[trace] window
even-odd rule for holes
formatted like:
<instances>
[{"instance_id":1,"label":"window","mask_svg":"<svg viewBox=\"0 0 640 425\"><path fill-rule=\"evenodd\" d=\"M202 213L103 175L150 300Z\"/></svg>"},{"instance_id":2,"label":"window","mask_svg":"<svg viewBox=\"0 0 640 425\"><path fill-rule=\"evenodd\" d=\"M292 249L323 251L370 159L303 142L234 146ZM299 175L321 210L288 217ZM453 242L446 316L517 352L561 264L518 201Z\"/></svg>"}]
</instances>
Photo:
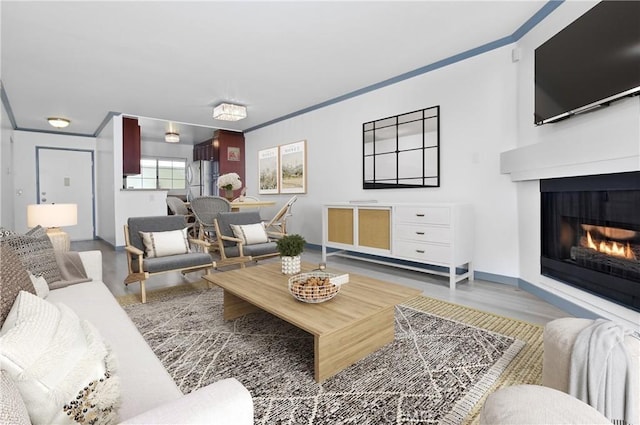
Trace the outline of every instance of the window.
<instances>
[{"instance_id":1,"label":"window","mask_svg":"<svg viewBox=\"0 0 640 425\"><path fill-rule=\"evenodd\" d=\"M124 184L125 188L130 189L186 189L186 159L168 158L142 158L140 162L141 166L141 174L137 175L126 176Z\"/></svg>"}]
</instances>

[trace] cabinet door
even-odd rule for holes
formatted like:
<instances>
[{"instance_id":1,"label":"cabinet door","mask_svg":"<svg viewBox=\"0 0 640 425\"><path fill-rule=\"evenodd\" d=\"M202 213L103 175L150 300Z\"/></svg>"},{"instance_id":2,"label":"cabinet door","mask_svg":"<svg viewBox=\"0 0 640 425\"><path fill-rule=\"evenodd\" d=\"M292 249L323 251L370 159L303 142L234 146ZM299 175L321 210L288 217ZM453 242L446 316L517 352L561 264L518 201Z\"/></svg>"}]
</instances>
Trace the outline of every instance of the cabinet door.
<instances>
[{"instance_id":1,"label":"cabinet door","mask_svg":"<svg viewBox=\"0 0 640 425\"><path fill-rule=\"evenodd\" d=\"M141 155L140 136L140 128L138 124L138 120L134 118L123 117L123 175L137 175L141 173L140 164Z\"/></svg>"},{"instance_id":2,"label":"cabinet door","mask_svg":"<svg viewBox=\"0 0 640 425\"><path fill-rule=\"evenodd\" d=\"M354 240L353 235L354 231L353 210L352 208L328 208L327 215L327 241L332 242L350 245L354 245Z\"/></svg>"},{"instance_id":3,"label":"cabinet door","mask_svg":"<svg viewBox=\"0 0 640 425\"><path fill-rule=\"evenodd\" d=\"M361 246L381 249L390 250L390 210L384 209L374 209L358 208L358 245Z\"/></svg>"}]
</instances>

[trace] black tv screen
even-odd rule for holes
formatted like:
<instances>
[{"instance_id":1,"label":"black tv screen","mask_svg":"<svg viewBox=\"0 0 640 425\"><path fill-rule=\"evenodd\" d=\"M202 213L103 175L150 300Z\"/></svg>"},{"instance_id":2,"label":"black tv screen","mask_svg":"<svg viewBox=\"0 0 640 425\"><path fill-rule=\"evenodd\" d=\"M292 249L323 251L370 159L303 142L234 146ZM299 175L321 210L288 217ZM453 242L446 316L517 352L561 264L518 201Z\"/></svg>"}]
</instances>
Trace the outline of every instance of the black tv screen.
<instances>
[{"instance_id":1,"label":"black tv screen","mask_svg":"<svg viewBox=\"0 0 640 425\"><path fill-rule=\"evenodd\" d=\"M534 122L539 125L559 120L625 96L640 93L640 1L602 1L535 50L535 115Z\"/></svg>"}]
</instances>

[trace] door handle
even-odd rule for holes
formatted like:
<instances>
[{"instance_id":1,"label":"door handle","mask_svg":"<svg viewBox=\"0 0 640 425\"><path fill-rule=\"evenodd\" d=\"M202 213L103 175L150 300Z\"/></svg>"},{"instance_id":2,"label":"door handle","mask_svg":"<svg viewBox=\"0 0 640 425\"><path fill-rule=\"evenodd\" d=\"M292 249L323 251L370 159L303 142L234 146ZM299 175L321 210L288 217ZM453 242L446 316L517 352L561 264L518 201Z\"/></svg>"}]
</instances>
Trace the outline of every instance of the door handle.
<instances>
[{"instance_id":1,"label":"door handle","mask_svg":"<svg viewBox=\"0 0 640 425\"><path fill-rule=\"evenodd\" d=\"M416 216L419 217L423 217L426 215L423 213L417 213Z\"/></svg>"},{"instance_id":2,"label":"door handle","mask_svg":"<svg viewBox=\"0 0 640 425\"><path fill-rule=\"evenodd\" d=\"M417 253L421 253L421 254L426 252L423 250L416 250Z\"/></svg>"},{"instance_id":3,"label":"door handle","mask_svg":"<svg viewBox=\"0 0 640 425\"><path fill-rule=\"evenodd\" d=\"M423 235L426 233L424 232L416 232L417 235Z\"/></svg>"}]
</instances>

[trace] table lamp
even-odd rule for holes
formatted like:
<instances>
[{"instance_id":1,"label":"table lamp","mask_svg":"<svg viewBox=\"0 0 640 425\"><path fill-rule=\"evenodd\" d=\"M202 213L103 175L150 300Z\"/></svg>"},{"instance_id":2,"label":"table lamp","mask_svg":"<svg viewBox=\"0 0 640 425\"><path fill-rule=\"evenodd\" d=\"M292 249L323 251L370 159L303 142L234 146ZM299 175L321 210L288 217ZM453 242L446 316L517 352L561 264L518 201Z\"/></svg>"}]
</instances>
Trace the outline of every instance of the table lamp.
<instances>
[{"instance_id":1,"label":"table lamp","mask_svg":"<svg viewBox=\"0 0 640 425\"><path fill-rule=\"evenodd\" d=\"M27 206L27 226L31 228L39 225L47 229L47 233L55 250L66 251L70 251L70 239L68 234L60 229L59 227L77 225L77 204L32 204Z\"/></svg>"}]
</instances>

